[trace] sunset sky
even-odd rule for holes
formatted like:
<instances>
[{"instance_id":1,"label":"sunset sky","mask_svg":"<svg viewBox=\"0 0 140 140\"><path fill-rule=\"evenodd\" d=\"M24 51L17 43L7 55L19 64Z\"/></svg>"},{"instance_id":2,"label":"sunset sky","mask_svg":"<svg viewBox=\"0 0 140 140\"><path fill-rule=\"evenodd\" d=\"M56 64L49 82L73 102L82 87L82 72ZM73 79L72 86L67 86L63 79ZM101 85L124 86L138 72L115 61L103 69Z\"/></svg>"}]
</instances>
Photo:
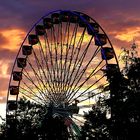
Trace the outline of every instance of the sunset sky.
<instances>
[{"instance_id":1,"label":"sunset sky","mask_svg":"<svg viewBox=\"0 0 140 140\"><path fill-rule=\"evenodd\" d=\"M8 86L9 81L12 67L17 53L20 46L26 35L35 22L43 16L48 13L52 11L61 9L64 10L73 10L82 12L87 14L98 22L105 31L112 43L116 52L117 57L120 52L122 47L130 48L134 38L136 42L140 47L140 0L68 0L27 0L1 0L0 3L0 103L6 103L6 101ZM0 116L2 113L3 105L0 104Z\"/></svg>"}]
</instances>

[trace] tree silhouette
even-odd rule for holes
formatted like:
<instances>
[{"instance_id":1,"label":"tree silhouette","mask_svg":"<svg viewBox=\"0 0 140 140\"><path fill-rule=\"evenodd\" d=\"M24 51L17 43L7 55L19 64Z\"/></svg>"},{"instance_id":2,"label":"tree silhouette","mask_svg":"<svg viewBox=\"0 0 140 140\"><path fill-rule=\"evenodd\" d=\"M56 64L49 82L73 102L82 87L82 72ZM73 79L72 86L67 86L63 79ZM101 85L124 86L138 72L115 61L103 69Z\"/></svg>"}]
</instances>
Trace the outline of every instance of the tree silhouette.
<instances>
[{"instance_id":1,"label":"tree silhouette","mask_svg":"<svg viewBox=\"0 0 140 140\"><path fill-rule=\"evenodd\" d=\"M84 126L82 126L80 140L119 140L140 139L140 79L140 58L133 58L132 62L127 69L125 75L116 69L111 69L108 71L106 71L106 75L109 82L109 85L103 90L111 96L100 97L96 104L92 108L90 112L84 115L86 120ZM64 123L64 118L59 116L54 118L52 114L52 109L50 105L50 107L44 106L31 102L24 98L22 98L18 103L18 108L16 112L16 118L11 118L13 116L0 126L1 128L0 139L3 140L12 140L10 139L19 140L31 139L38 140L68 140L69 136L68 130Z\"/></svg>"},{"instance_id":2,"label":"tree silhouette","mask_svg":"<svg viewBox=\"0 0 140 140\"><path fill-rule=\"evenodd\" d=\"M126 104L126 110L127 110L126 112L128 121L128 125L126 126L128 126L127 130L128 130L127 138L140 139L140 58L135 58L134 57L133 62L130 66L128 70L127 76L129 80L129 86L130 92L129 97Z\"/></svg>"},{"instance_id":3,"label":"tree silhouette","mask_svg":"<svg viewBox=\"0 0 140 140\"><path fill-rule=\"evenodd\" d=\"M105 98L100 98L96 105L95 104L92 108L92 111L88 111L90 112L87 114L85 114L85 118L86 120L84 126L82 128L81 135L82 135L80 139L82 140L86 140L88 137L88 140L108 140L109 138L109 134L108 127L109 119L107 119L107 109L104 105L104 101L102 100Z\"/></svg>"},{"instance_id":4,"label":"tree silhouette","mask_svg":"<svg viewBox=\"0 0 140 140\"><path fill-rule=\"evenodd\" d=\"M118 71L117 70L106 73L109 83L108 89L110 90L110 97L108 98L102 98L102 101L99 100L89 113L85 115L86 122L82 128L82 138L80 139L89 139L100 140L104 139L111 140L122 140L135 139L139 139L140 137L140 132L139 134L140 128L140 58L135 58L129 67L128 67L126 75L124 76ZM110 114L109 112L110 117L107 117L107 113L109 109L110 110Z\"/></svg>"},{"instance_id":5,"label":"tree silhouette","mask_svg":"<svg viewBox=\"0 0 140 140\"><path fill-rule=\"evenodd\" d=\"M38 140L68 140L68 136L69 136L67 129L68 128L64 125L64 121L63 118L57 117L54 118L50 112L49 111L48 107L36 104L36 103L31 102L24 98L21 98L19 102L18 100L18 108L16 112L16 120L15 118L7 119L9 120L5 123L1 125L2 131L1 135L0 133L0 138L3 140L12 140L10 139L19 140L31 139Z\"/></svg>"}]
</instances>

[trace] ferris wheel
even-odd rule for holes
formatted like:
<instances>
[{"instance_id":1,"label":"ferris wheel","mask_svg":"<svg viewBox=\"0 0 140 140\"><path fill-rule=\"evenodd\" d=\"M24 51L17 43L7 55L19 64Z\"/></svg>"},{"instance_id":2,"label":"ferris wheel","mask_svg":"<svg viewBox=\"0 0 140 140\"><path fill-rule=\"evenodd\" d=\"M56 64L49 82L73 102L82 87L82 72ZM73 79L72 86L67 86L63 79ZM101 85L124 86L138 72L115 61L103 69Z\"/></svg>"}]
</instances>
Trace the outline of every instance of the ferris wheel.
<instances>
[{"instance_id":1,"label":"ferris wheel","mask_svg":"<svg viewBox=\"0 0 140 140\"><path fill-rule=\"evenodd\" d=\"M114 50L112 45L107 35L100 25L93 19L89 16L83 13L75 11L63 10L58 10L49 13L38 20L33 26L27 34L17 54L13 67L9 84L8 92L7 97L7 102L6 115L8 116L11 112L15 112L18 107L18 102L19 98L23 96L32 101L45 106L51 106L54 110L52 114L53 117L60 115L66 122L68 128L72 136L73 135L78 136L79 132L76 130L72 129L71 125L75 125L76 129L80 129L79 124L81 125L85 121L81 121L82 114L81 113L84 107L90 108L95 102L95 97L104 93L102 89L108 84L107 77L105 71L114 70L118 69L118 64Z\"/></svg>"}]
</instances>

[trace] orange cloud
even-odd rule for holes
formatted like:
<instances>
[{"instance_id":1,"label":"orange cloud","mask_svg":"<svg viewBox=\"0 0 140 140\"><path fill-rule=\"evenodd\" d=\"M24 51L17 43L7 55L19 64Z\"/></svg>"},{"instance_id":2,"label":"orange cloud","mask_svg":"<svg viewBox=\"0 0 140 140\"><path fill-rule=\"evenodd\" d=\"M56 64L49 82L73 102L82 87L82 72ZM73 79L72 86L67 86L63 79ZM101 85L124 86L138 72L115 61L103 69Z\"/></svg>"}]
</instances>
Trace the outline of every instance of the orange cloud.
<instances>
[{"instance_id":1,"label":"orange cloud","mask_svg":"<svg viewBox=\"0 0 140 140\"><path fill-rule=\"evenodd\" d=\"M20 45L22 42L24 38L25 34L25 32L21 29L14 28L12 29L3 30L1 34L5 40L6 40L8 41L3 44L1 44L1 48L12 50L14 50L20 47Z\"/></svg>"},{"instance_id":2,"label":"orange cloud","mask_svg":"<svg viewBox=\"0 0 140 140\"><path fill-rule=\"evenodd\" d=\"M5 78L9 77L8 70L9 68L9 64L4 62L5 61L0 61L0 77Z\"/></svg>"},{"instance_id":3,"label":"orange cloud","mask_svg":"<svg viewBox=\"0 0 140 140\"><path fill-rule=\"evenodd\" d=\"M123 41L129 42L136 38L140 36L140 27L137 27L133 28L127 28L126 30L119 33L118 31L118 34L114 37L122 41Z\"/></svg>"}]
</instances>

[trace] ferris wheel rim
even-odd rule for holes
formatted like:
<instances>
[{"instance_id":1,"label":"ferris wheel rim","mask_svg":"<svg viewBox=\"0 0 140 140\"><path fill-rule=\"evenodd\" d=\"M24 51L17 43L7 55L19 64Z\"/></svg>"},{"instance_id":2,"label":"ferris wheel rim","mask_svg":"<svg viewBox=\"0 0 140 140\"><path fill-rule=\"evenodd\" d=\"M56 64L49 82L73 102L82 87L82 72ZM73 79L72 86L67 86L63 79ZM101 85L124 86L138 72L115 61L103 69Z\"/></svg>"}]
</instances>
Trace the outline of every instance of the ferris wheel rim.
<instances>
[{"instance_id":1,"label":"ferris wheel rim","mask_svg":"<svg viewBox=\"0 0 140 140\"><path fill-rule=\"evenodd\" d=\"M76 11L62 10L57 10L53 11L45 15L38 20L32 27L27 34L21 45L21 46L17 54L13 67L12 72L15 66L15 63L21 49L25 41L29 35L30 33L39 22L45 17L55 12L66 11L66 12L70 12L79 16L76 12L75 14ZM98 23L99 26L106 36L108 40L111 45L112 49L113 47L110 40L109 39L107 35L100 25ZM89 26L91 29L92 29L87 21L85 21ZM95 20L90 17L90 19L91 19L95 22L97 23ZM9 86L10 84L12 75L10 78ZM84 14L85 13L79 12L80 14ZM9 89L8 92L9 94ZM81 16L80 17L81 19Z\"/></svg>"},{"instance_id":2,"label":"ferris wheel rim","mask_svg":"<svg viewBox=\"0 0 140 140\"><path fill-rule=\"evenodd\" d=\"M13 70L15 66L16 60L19 54L19 52L20 52L23 45L25 41L29 35L30 33L39 22L45 17L53 13L58 12L62 12L60 11L64 12L67 11L65 12L69 12L79 16L79 14L75 13L78 11L64 10L58 9L60 10L55 10L48 13L43 16L36 22L35 23L28 32L25 37L22 43L21 43L19 51L18 51L14 62L13 67L11 71L13 71ZM106 36L113 50L114 50L113 46L109 38L104 30L100 25L101 24L98 24L99 26ZM81 18L85 20L83 21L85 21L88 26L89 24L90 29L93 30L92 28L87 21L83 18ZM10 78L9 82L10 80L8 88L8 94L9 92L9 88L12 77L11 75ZM96 23L98 23L96 20L91 17L89 18ZM115 53L114 52L116 60L116 61L119 66L119 64L117 58ZM87 16L88 16L88 15L82 12L78 12L78 13L83 14ZM80 18L82 17L81 15Z\"/></svg>"},{"instance_id":3,"label":"ferris wheel rim","mask_svg":"<svg viewBox=\"0 0 140 140\"><path fill-rule=\"evenodd\" d=\"M14 68L16 64L17 59L21 50L23 45L24 45L24 43L29 35L35 27L41 20L49 15L53 14L51 13L60 12L64 12L62 11L64 10L56 10L57 11L53 11L42 17L37 21L29 31L26 36L21 45L16 57L12 70L13 73L14 69ZM82 18L86 23L91 30L93 31L93 28L91 26L82 16L74 12L74 11L65 10L64 11L68 12L69 12L76 15L80 16L80 19L82 17ZM106 36L109 43L112 49L114 49L110 40L109 39L109 38L105 32L99 24L98 24L100 29L101 29ZM8 103L9 89L11 84L12 78L12 72L11 75L9 84L8 91L7 101ZM114 52L114 53L117 65L118 65L118 60L117 62L115 51ZM90 17L90 19L97 23L95 20ZM18 97L17 95L16 101L17 103ZM20 85L20 81L19 83L18 87ZM79 12L82 14L85 14L83 13ZM102 44L100 47L102 48ZM106 62L107 64L107 59ZM96 34L95 35L96 37ZM23 72L23 69L22 70Z\"/></svg>"}]
</instances>

